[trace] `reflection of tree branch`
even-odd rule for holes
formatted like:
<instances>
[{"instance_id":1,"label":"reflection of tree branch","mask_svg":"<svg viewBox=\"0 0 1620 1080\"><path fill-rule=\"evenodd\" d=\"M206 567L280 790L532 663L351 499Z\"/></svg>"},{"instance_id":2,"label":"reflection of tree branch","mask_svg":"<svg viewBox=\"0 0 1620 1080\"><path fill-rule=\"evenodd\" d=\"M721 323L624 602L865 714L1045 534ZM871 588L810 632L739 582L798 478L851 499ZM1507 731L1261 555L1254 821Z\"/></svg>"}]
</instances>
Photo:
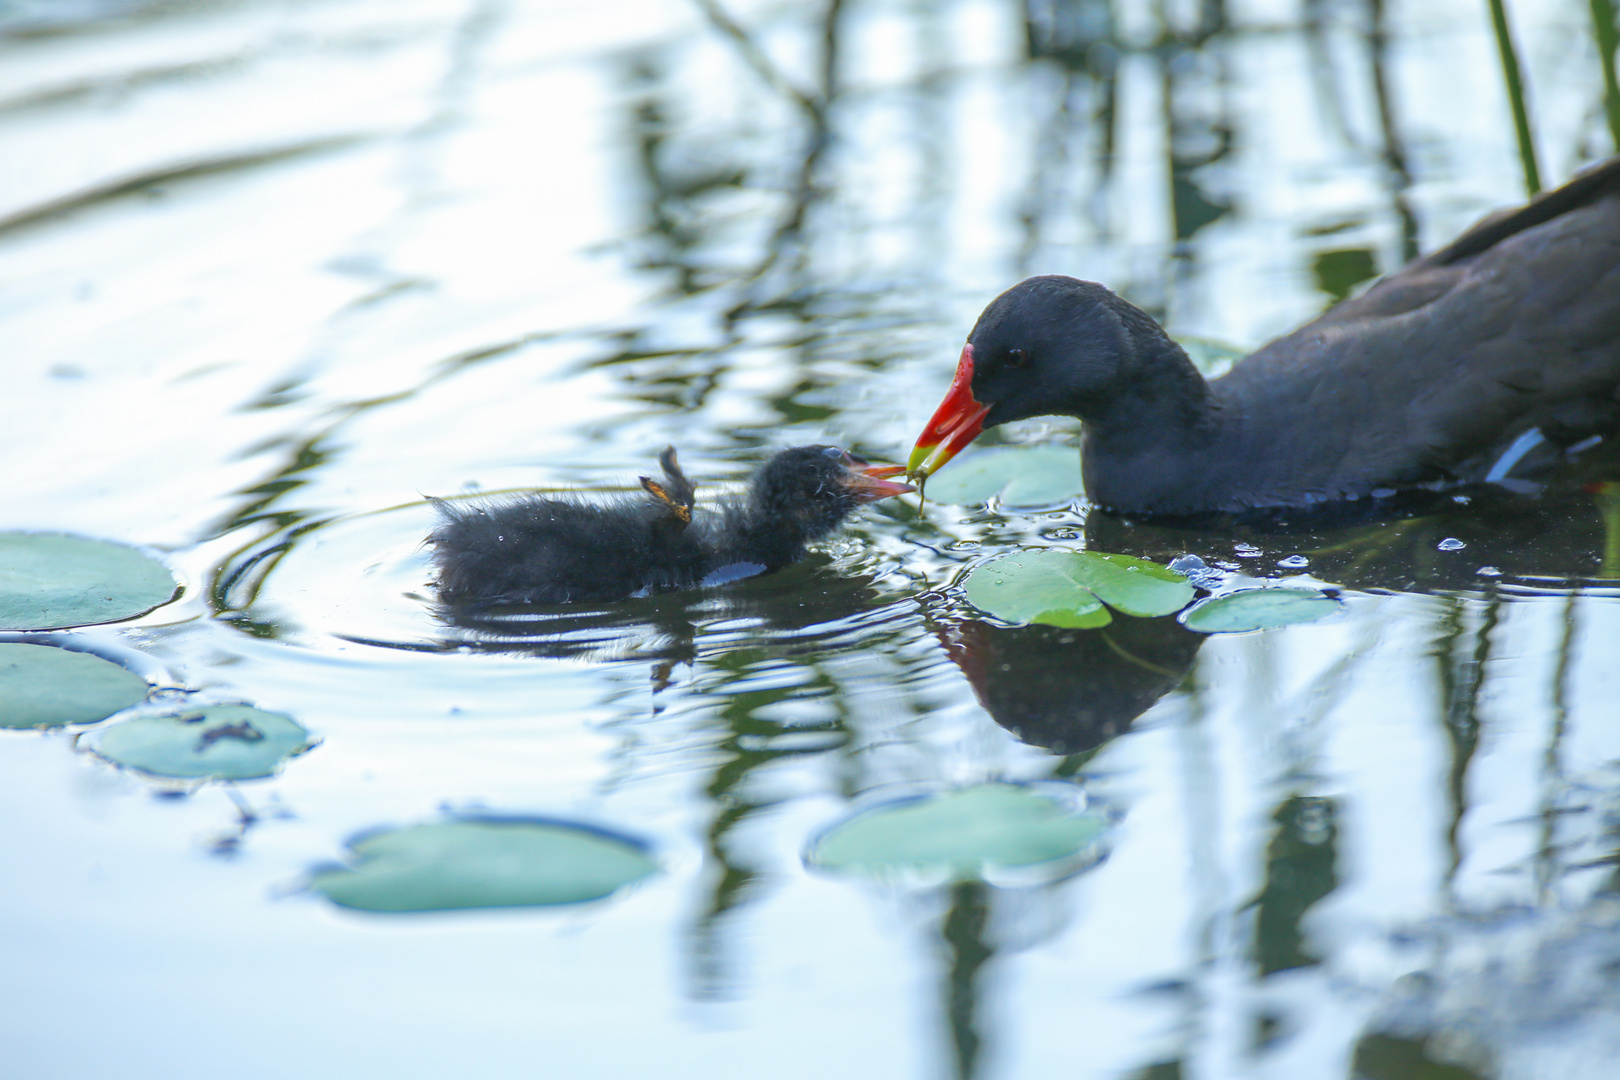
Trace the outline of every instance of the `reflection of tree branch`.
<instances>
[{"instance_id":1,"label":"reflection of tree branch","mask_svg":"<svg viewBox=\"0 0 1620 1080\"><path fill-rule=\"evenodd\" d=\"M1311 58L1307 74L1317 95L1319 105L1328 115L1341 140L1349 147L1359 152L1370 152L1357 137L1344 104L1354 96L1354 91L1342 75L1328 41L1329 0L1305 0L1302 12L1304 42Z\"/></svg>"},{"instance_id":2,"label":"reflection of tree branch","mask_svg":"<svg viewBox=\"0 0 1620 1080\"><path fill-rule=\"evenodd\" d=\"M1266 870L1259 892L1247 906L1255 909L1250 954L1262 978L1280 972L1319 965L1323 957L1309 945L1302 923L1308 912L1338 887L1338 799L1307 795L1291 791L1277 806L1271 817L1274 827L1266 849Z\"/></svg>"},{"instance_id":3,"label":"reflection of tree branch","mask_svg":"<svg viewBox=\"0 0 1620 1080\"><path fill-rule=\"evenodd\" d=\"M1189 243L1197 232L1230 213L1234 205L1228 195L1209 192L1197 177L1198 171L1230 156L1234 143L1235 123L1232 116L1228 54L1224 47L1210 47L1219 40L1223 46L1229 32L1223 10L1207 5L1200 9L1198 25L1183 35L1166 24L1158 53L1161 75L1173 228L1177 253L1190 260L1194 253Z\"/></svg>"},{"instance_id":4,"label":"reflection of tree branch","mask_svg":"<svg viewBox=\"0 0 1620 1080\"><path fill-rule=\"evenodd\" d=\"M951 958L946 1004L948 1022L955 1053L955 1078L966 1080L976 1076L983 1040L977 1020L980 991L978 979L981 970L995 953L985 940L991 894L984 882L969 881L956 884L951 890L951 906L941 930Z\"/></svg>"},{"instance_id":5,"label":"reflection of tree branch","mask_svg":"<svg viewBox=\"0 0 1620 1080\"><path fill-rule=\"evenodd\" d=\"M744 28L733 19L717 0L693 0L717 30L733 41L745 61L765 83L804 110L814 121L819 120L825 103L803 92L784 75ZM842 0L833 0L831 6L836 9Z\"/></svg>"},{"instance_id":6,"label":"reflection of tree branch","mask_svg":"<svg viewBox=\"0 0 1620 1080\"><path fill-rule=\"evenodd\" d=\"M1024 233L1017 264L1024 273L1035 263L1049 214L1068 200L1061 188L1061 173L1068 167L1071 140L1093 132L1094 174L1088 206L1092 226L1102 240L1109 237L1109 223L1097 200L1111 183L1116 136L1118 44L1112 8L1105 0L1076 5L1040 0L1023 0L1027 52L1032 61L1050 60L1061 74L1054 107L1038 128L1037 147L1020 216Z\"/></svg>"},{"instance_id":7,"label":"reflection of tree branch","mask_svg":"<svg viewBox=\"0 0 1620 1080\"><path fill-rule=\"evenodd\" d=\"M799 238L809 209L824 193L817 181L821 161L831 141L829 117L831 106L837 92L837 72L840 41L839 20L844 0L829 0L823 22L820 100L810 112L811 127L796 185L792 204L772 237L767 254L751 277L757 279L781 261L789 245ZM795 268L802 268L803 254L801 246Z\"/></svg>"},{"instance_id":8,"label":"reflection of tree branch","mask_svg":"<svg viewBox=\"0 0 1620 1080\"><path fill-rule=\"evenodd\" d=\"M1458 599L1448 604L1441 619L1441 636L1434 649L1441 699L1441 717L1452 751L1447 787L1449 814L1445 837L1448 858L1443 883L1450 901L1463 857L1459 841L1462 820L1467 812L1467 775L1480 741L1481 725L1478 707L1483 696L1486 669L1491 658L1492 638L1499 616L1500 599L1493 594L1486 603L1481 623L1472 635L1474 647L1467 658L1458 655L1464 639L1463 613L1465 601Z\"/></svg>"},{"instance_id":9,"label":"reflection of tree branch","mask_svg":"<svg viewBox=\"0 0 1620 1080\"><path fill-rule=\"evenodd\" d=\"M626 73L636 98L631 124L647 193L647 239L657 242L658 250L648 252L641 264L646 268L672 269L678 277L677 291L687 297L703 290L706 280L697 254L704 239L704 230L696 224L695 204L709 192L743 187L748 171L740 165L727 163L721 155L707 154L703 157L714 160L704 169L678 174L663 161L670 128L669 109L665 106L662 64L652 56L643 56L630 63ZM626 349L613 359L633 359L635 334L624 334Z\"/></svg>"},{"instance_id":10,"label":"reflection of tree branch","mask_svg":"<svg viewBox=\"0 0 1620 1080\"><path fill-rule=\"evenodd\" d=\"M741 689L758 669L763 653L754 646L710 656L712 667L722 673L720 680L702 688L706 695L725 702L717 714L725 734L712 747L721 757L702 790L715 814L704 835L705 876L714 882L689 934L691 997L701 1001L723 1000L732 990L727 928L741 907L758 900L772 879L751 849L736 842L737 834L782 800L754 793L760 772L780 762L822 753L851 739L844 696L850 692L812 658L789 662L802 665L805 678L769 689ZM812 698L824 701L833 715L819 722L785 722L759 714L788 701L803 701ZM824 734L830 741L821 746L782 745L782 735Z\"/></svg>"},{"instance_id":11,"label":"reflection of tree branch","mask_svg":"<svg viewBox=\"0 0 1620 1080\"><path fill-rule=\"evenodd\" d=\"M1392 182L1392 203L1400 222L1402 244L1401 263L1410 262L1418 256L1418 232L1416 219L1408 195L1412 181L1403 143L1396 128L1386 70L1386 61L1389 47L1384 0L1370 0L1370 24L1368 34L1369 58L1371 74L1384 146L1383 159Z\"/></svg>"},{"instance_id":12,"label":"reflection of tree branch","mask_svg":"<svg viewBox=\"0 0 1620 1080\"><path fill-rule=\"evenodd\" d=\"M1538 904L1549 905L1556 899L1555 892L1559 879L1566 870L1562 867L1557 832L1562 815L1558 797L1564 786L1563 745L1568 730L1569 702L1571 697L1573 664L1578 627L1577 614L1581 588L1572 586L1566 597L1562 614L1562 627L1551 688L1552 722L1542 760L1542 797L1540 809L1541 826L1538 848L1534 860Z\"/></svg>"}]
</instances>

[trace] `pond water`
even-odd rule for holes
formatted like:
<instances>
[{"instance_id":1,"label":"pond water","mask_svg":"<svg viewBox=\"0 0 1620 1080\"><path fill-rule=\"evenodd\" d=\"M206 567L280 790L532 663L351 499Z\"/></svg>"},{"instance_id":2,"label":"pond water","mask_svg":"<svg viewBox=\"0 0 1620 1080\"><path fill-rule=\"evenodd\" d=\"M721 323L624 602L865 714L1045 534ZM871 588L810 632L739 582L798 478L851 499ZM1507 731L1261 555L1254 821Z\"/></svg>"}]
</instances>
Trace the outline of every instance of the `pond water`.
<instances>
[{"instance_id":1,"label":"pond water","mask_svg":"<svg viewBox=\"0 0 1620 1080\"><path fill-rule=\"evenodd\" d=\"M875 460L901 460L947 384L963 335L988 297L1029 273L1062 272L1108 282L1214 358L1259 344L1526 192L1488 6L1468 0L1163 3L853 0L818 5L667 0L95 0L0 3L0 437L7 463L0 529L78 532L158 554L185 585L180 599L127 624L5 638L95 651L151 679L159 705L248 705L292 716L320 742L268 779L177 788L91 755L95 727L0 732L2 1071L7 1077L550 1077L1608 1077L1620 1055L1620 823L1620 503L1599 460L1533 498L1493 489L1351 521L1193 531L1119 520L1068 496L1031 507L885 500L789 571L735 585L487 627L449 621L433 605L426 496L539 488L623 489L672 443L705 497L787 444L837 442ZM307 885L358 833L471 818L558 821L634 842L656 869L602 900L554 906L383 915L337 906ZM1118 619L1108 631L1005 626L972 610L957 580L977 560L1025 543L1200 560L1225 583L1290 581L1342 590L1335 616L1262 633L1198 636L1170 619ZM1086 810L1102 837L1056 874L848 874L814 856L840 822L1002 780ZM1550 185L1613 149L1587 0L1508 3L1542 173ZM1072 444L1073 425L1037 420L1003 432L1011 443Z\"/></svg>"}]
</instances>

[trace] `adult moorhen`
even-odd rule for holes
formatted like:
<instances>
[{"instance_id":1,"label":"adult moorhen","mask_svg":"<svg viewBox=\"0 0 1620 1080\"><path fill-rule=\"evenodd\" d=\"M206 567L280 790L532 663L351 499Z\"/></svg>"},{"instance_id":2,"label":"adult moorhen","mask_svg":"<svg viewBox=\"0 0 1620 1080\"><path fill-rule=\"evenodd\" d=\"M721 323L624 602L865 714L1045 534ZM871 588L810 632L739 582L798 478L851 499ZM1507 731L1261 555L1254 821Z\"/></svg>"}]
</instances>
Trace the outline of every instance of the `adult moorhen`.
<instances>
[{"instance_id":1,"label":"adult moorhen","mask_svg":"<svg viewBox=\"0 0 1620 1080\"><path fill-rule=\"evenodd\" d=\"M1169 515L1307 505L1430 483L1498 479L1515 454L1542 437L1564 447L1620 427L1620 163L1617 156L1515 210L1485 218L1444 249L1422 258L1207 382L1154 319L1100 285L1061 276L1031 277L987 306L968 338L948 394L918 440L907 473L925 478L986 428L1037 415L1070 415L1083 419L1082 464L1087 496L1097 505L1132 514Z\"/></svg>"},{"instance_id":2,"label":"adult moorhen","mask_svg":"<svg viewBox=\"0 0 1620 1080\"><path fill-rule=\"evenodd\" d=\"M523 496L502 502L461 505L431 498L441 521L427 540L434 545L438 596L449 605L546 604L617 601L635 595L721 583L781 568L801 558L808 543L831 534L859 505L914 489L886 478L903 471L901 466L873 466L838 447L815 445L786 449L773 456L752 479L744 498L724 501L715 511L695 510L695 488L680 469L673 446L659 456L665 480L640 479L648 498L591 503L569 497Z\"/></svg>"}]
</instances>

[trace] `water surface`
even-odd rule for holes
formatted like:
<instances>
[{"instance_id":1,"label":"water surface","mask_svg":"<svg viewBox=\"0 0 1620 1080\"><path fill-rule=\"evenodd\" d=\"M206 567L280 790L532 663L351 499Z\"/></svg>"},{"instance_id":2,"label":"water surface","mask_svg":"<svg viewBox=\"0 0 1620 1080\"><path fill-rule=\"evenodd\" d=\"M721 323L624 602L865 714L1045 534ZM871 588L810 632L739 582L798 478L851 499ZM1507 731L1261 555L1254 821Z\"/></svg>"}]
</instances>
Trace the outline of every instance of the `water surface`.
<instances>
[{"instance_id":1,"label":"water surface","mask_svg":"<svg viewBox=\"0 0 1620 1080\"><path fill-rule=\"evenodd\" d=\"M873 459L901 459L939 396L977 309L1022 275L1057 271L1108 282L1186 338L1252 348L1526 192L1486 4L1177 4L860 0L825 5L455 0L163 3L0 4L0 320L6 528L72 531L150 547L184 578L183 598L131 624L70 635L134 666L181 702L248 702L292 715L324 741L270 780L227 789L176 793L76 751L73 732L0 732L6 890L4 1072L15 1077L374 1076L1597 1077L1618 1052L1614 912L1620 548L1602 461L1533 499L1498 491L1348 522L1188 531L1119 521L1071 499L1036 508L883 502L799 567L736 587L539 620L514 640L445 621L432 605L424 494L631 485L669 442L709 494L786 444L835 441ZM358 831L439 819L446 809L555 816L630 833L653 846L661 873L609 899L580 907L384 917L336 909L301 886ZM1168 560L1191 552L1225 575L1341 586L1342 615L1280 631L1204 638L1165 620L1124 620L1108 634L1002 627L970 610L954 583L975 559L1022 544L1078 545ZM865 884L807 869L806 846L856 808L989 780L1062 783L1116 815L1104 858L1053 882ZM1551 183L1612 149L1587 3L1510 4L1540 166ZM1072 424L1035 420L1003 433L1012 442L1073 441Z\"/></svg>"}]
</instances>

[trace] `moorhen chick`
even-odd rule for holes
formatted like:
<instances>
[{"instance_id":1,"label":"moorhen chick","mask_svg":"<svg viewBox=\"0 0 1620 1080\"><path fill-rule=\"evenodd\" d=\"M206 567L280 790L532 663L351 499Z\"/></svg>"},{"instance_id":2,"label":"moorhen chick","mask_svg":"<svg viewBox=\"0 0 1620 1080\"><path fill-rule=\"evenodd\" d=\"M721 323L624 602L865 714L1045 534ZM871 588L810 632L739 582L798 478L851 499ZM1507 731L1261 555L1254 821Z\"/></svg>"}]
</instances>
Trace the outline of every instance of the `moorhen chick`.
<instances>
[{"instance_id":1,"label":"moorhen chick","mask_svg":"<svg viewBox=\"0 0 1620 1080\"><path fill-rule=\"evenodd\" d=\"M744 497L722 501L715 510L695 510L695 488L680 469L673 446L660 455L664 481L640 478L646 497L587 502L576 498L528 495L497 502L458 504L431 498L441 520L430 536L440 599L450 605L498 605L614 602L632 596L720 583L779 569L801 558L808 543L832 534L859 505L914 489L886 478L903 471L901 466L875 466L837 447L810 444L777 452L753 477Z\"/></svg>"},{"instance_id":2,"label":"moorhen chick","mask_svg":"<svg viewBox=\"0 0 1620 1080\"><path fill-rule=\"evenodd\" d=\"M1544 438L1563 448L1620 428L1620 165L1617 156L1515 210L1487 217L1446 247L1417 261L1207 381L1154 319L1099 284L1058 276L1032 277L1002 294L985 309L970 334L948 394L918 440L907 473L925 479L985 429L1036 415L1068 415L1082 419L1082 470L1088 499L1100 506L1131 514L1172 516L1308 505L1421 485L1499 479L1518 456Z\"/></svg>"}]
</instances>

